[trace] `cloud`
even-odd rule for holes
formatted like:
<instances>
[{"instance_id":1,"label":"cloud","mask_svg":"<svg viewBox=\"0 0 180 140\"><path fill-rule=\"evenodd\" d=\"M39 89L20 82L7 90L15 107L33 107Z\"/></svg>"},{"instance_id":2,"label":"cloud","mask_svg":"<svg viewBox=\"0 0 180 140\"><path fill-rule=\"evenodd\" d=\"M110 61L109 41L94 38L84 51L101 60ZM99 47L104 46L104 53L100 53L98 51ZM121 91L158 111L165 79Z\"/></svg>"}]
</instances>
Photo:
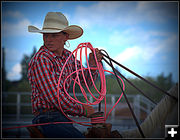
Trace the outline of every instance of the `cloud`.
<instances>
[{"instance_id":1,"label":"cloud","mask_svg":"<svg viewBox=\"0 0 180 140\"><path fill-rule=\"evenodd\" d=\"M170 18L176 18L178 17L178 13L177 9L178 5L177 2L149 2L151 1L147 2L147 1L145 2L141 1L143 2L138 2L138 5L137 3L136 9L137 13L142 13L146 15L146 16L143 17L147 19L147 20L154 21L162 22L168 20Z\"/></svg>"},{"instance_id":2,"label":"cloud","mask_svg":"<svg viewBox=\"0 0 180 140\"><path fill-rule=\"evenodd\" d=\"M123 30L116 30L111 33L109 37L109 44L113 45L117 47L120 46L124 47L128 47L136 45L146 44L148 41L149 43L152 38L152 37L163 34L164 33L149 31L147 31L142 28L134 27L131 27L127 28Z\"/></svg>"},{"instance_id":3,"label":"cloud","mask_svg":"<svg viewBox=\"0 0 180 140\"><path fill-rule=\"evenodd\" d=\"M99 2L94 4L93 4L89 6L77 6L73 20L73 22L76 22L82 26L86 28L88 28L95 25L99 24L100 25L106 23L106 24L110 23L111 20L116 17L115 10L116 12L122 3L116 2ZM112 21L111 24L113 23Z\"/></svg>"},{"instance_id":4,"label":"cloud","mask_svg":"<svg viewBox=\"0 0 180 140\"><path fill-rule=\"evenodd\" d=\"M34 36L38 34L33 34L29 32L28 31L28 26L31 25L36 26L36 27L41 29L41 25L38 23L34 23L33 25L29 19L24 19L26 18L22 19L15 23L9 22L3 22L2 25L2 35L5 37L12 37L17 36L15 37L19 36L17 37L24 36L22 37L27 36Z\"/></svg>"},{"instance_id":5,"label":"cloud","mask_svg":"<svg viewBox=\"0 0 180 140\"><path fill-rule=\"evenodd\" d=\"M102 1L96 3L89 6L88 5L84 6L78 6L75 11L73 22L77 22L80 25L85 27L86 28L90 28L93 26L98 26L96 25L105 26L109 28L110 28L114 26L123 25L121 26L128 25L134 25L136 24L149 22L160 23L165 22L169 20L169 18L176 18L177 20L177 13L176 8L177 10L177 4L175 3L154 2L131 2L113 1L109 2L111 1L105 2L107 1Z\"/></svg>"},{"instance_id":6,"label":"cloud","mask_svg":"<svg viewBox=\"0 0 180 140\"><path fill-rule=\"evenodd\" d=\"M164 52L166 51L162 49L174 49L177 45L178 38L176 33L171 33L163 31L151 30L147 30L142 28L132 27L120 31L118 30L112 32L109 38L109 44L113 45L116 48L128 48L134 46L138 46L143 48L145 53L145 51L146 49L149 54L150 49L152 52L156 52L160 51ZM149 55L150 57L150 54Z\"/></svg>"},{"instance_id":7,"label":"cloud","mask_svg":"<svg viewBox=\"0 0 180 140\"><path fill-rule=\"evenodd\" d=\"M28 32L28 27L29 25L33 25L30 20L25 17L24 14L18 11L14 11L8 10L10 11L7 11L2 14L4 18L3 17L2 24L2 34L4 37L21 36L28 36L32 34ZM35 23L37 24L33 24L38 27L40 26L39 23ZM9 20L10 18L10 22Z\"/></svg>"},{"instance_id":8,"label":"cloud","mask_svg":"<svg viewBox=\"0 0 180 140\"><path fill-rule=\"evenodd\" d=\"M18 64L15 64L12 68L7 74L7 79L12 80L19 80L20 76L21 78L21 73L22 69L21 64L17 63Z\"/></svg>"},{"instance_id":9,"label":"cloud","mask_svg":"<svg viewBox=\"0 0 180 140\"><path fill-rule=\"evenodd\" d=\"M124 65L125 64L127 66L132 63L129 62L137 62L138 60L138 63L141 58L142 60L141 55L143 51L141 47L137 46L132 46L134 47L129 47L127 48L123 51L115 56L110 56L111 58L120 63ZM112 70L112 68L108 65L105 63L105 68L108 70Z\"/></svg>"},{"instance_id":10,"label":"cloud","mask_svg":"<svg viewBox=\"0 0 180 140\"><path fill-rule=\"evenodd\" d=\"M21 51L20 51L16 48L11 48L5 47L5 54L6 58L5 58L7 62L11 62L20 61L21 59L22 54Z\"/></svg>"},{"instance_id":11,"label":"cloud","mask_svg":"<svg viewBox=\"0 0 180 140\"><path fill-rule=\"evenodd\" d=\"M114 59L119 62L123 63L129 60L131 60L135 58L140 57L138 56L142 53L142 49L140 47L136 46L129 48L127 48L122 52L115 57Z\"/></svg>"},{"instance_id":12,"label":"cloud","mask_svg":"<svg viewBox=\"0 0 180 140\"><path fill-rule=\"evenodd\" d=\"M24 16L21 12L17 11L13 11L9 10L3 13L3 15L4 18L12 18L19 19L24 17Z\"/></svg>"},{"instance_id":13,"label":"cloud","mask_svg":"<svg viewBox=\"0 0 180 140\"><path fill-rule=\"evenodd\" d=\"M16 23L3 22L2 25L2 32L3 36L25 36L29 34L28 31L28 25L32 24L31 23L28 19L24 19Z\"/></svg>"},{"instance_id":14,"label":"cloud","mask_svg":"<svg viewBox=\"0 0 180 140\"><path fill-rule=\"evenodd\" d=\"M150 61L154 58L158 58L157 54L158 55L163 54L168 56L167 53L177 52L178 50L178 44L177 46L178 41L178 37L175 35L170 35L164 40L151 40L147 41L147 43L143 45L143 43L140 43L139 46L128 47L123 51L117 55L117 56L113 58L119 62L124 63L134 60L132 61L138 60L136 61L146 62L146 63Z\"/></svg>"}]
</instances>

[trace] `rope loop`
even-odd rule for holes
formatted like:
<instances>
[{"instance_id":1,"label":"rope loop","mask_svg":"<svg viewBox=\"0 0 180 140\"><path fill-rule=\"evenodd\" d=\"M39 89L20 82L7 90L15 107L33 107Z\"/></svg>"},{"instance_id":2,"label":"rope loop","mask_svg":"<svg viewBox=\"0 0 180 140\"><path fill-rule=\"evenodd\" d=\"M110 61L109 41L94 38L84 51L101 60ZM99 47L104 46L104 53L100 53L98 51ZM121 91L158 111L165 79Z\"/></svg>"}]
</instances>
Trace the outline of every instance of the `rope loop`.
<instances>
[{"instance_id":1,"label":"rope loop","mask_svg":"<svg viewBox=\"0 0 180 140\"><path fill-rule=\"evenodd\" d=\"M75 57L75 71L68 75L64 81L63 86L64 91L67 96L68 96L70 100L72 100L77 103L84 105L96 105L100 103L104 98L105 102L105 113L106 111L106 82L105 73L103 72L108 72L112 74L114 74L111 72L103 69L102 63L97 61L95 49L91 44L90 42L85 42L87 43L80 43L77 47L70 55L63 66L59 77L58 83L58 87L57 91L58 95L58 100L59 106L62 112L67 118L75 123L79 123L83 125L86 125L79 122L77 122L69 118L63 110L62 107L61 103L61 99L59 97L60 85L62 74L67 64L67 63L72 56L73 54ZM73 92L74 98L71 96L70 96L65 87L67 79L74 74L76 75L74 79L72 80L74 81L73 88ZM123 94L122 92L121 95L115 104L112 108L104 117L92 118L91 117L91 122L102 122L104 123L111 112L120 100ZM91 92L86 80L84 72L88 70L90 79L91 79L92 85L94 87L98 94L98 98L94 96L92 92ZM97 88L93 79L93 77L91 71L92 70L97 70L99 74L100 78L101 86L100 92ZM88 60L88 58L87 54L89 48L90 50L94 55L97 67L90 67ZM76 96L75 91L75 87L76 83L78 85L82 93L85 100L85 102L79 101ZM94 100L94 102L90 102L88 99L88 96L82 86L80 81L82 80L83 79L86 89L87 87L88 92ZM82 55L85 54L85 56L87 64L87 68L84 68L82 64ZM80 67L78 70L77 63L77 62L78 50L80 54ZM121 81L123 85L123 89L124 91L125 87L123 80L120 78L122 77L118 77ZM82 76L82 79L80 80L79 74L80 75ZM83 49L85 49L85 53L83 53ZM88 125L87 125L85 126L90 126Z\"/></svg>"}]
</instances>

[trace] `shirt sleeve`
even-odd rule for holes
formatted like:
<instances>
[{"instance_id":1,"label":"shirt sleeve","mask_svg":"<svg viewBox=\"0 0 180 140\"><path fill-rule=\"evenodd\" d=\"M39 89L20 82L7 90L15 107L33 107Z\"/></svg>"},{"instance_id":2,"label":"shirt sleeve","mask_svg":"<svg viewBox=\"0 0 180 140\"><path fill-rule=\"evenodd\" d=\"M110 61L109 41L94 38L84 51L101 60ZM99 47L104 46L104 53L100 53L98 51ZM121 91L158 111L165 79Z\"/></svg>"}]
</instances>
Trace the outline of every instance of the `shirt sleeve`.
<instances>
[{"instance_id":1,"label":"shirt sleeve","mask_svg":"<svg viewBox=\"0 0 180 140\"><path fill-rule=\"evenodd\" d=\"M51 60L50 60L44 56L41 56L34 65L34 71L35 75L36 83L39 88L40 92L42 93L44 97L49 103L50 104L54 105L59 111L60 109L58 101L57 89L58 85L58 80L55 75L55 71L52 64ZM72 100L66 95L62 89L63 89L63 82L60 82L59 87L59 94L60 102L61 106L65 113L66 113L73 116L79 115L77 116L83 116L85 115L85 111L82 105L77 104L76 102Z\"/></svg>"}]
</instances>

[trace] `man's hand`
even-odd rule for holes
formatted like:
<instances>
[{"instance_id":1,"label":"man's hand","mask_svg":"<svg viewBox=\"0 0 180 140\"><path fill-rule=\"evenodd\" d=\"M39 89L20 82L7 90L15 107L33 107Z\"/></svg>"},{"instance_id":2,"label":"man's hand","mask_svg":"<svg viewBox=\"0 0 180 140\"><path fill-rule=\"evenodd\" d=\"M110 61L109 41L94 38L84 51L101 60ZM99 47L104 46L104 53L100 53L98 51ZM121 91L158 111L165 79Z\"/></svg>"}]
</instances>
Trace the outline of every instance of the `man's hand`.
<instances>
[{"instance_id":1,"label":"man's hand","mask_svg":"<svg viewBox=\"0 0 180 140\"><path fill-rule=\"evenodd\" d=\"M95 67L96 67L96 62L94 56L93 52L92 54L91 52L89 55L89 62L90 66ZM102 58L103 57L98 48L95 49L96 57L98 62L101 62Z\"/></svg>"},{"instance_id":2,"label":"man's hand","mask_svg":"<svg viewBox=\"0 0 180 140\"><path fill-rule=\"evenodd\" d=\"M83 105L83 106L87 112L87 116L85 117L88 117L95 112L94 108L91 106L87 105Z\"/></svg>"}]
</instances>

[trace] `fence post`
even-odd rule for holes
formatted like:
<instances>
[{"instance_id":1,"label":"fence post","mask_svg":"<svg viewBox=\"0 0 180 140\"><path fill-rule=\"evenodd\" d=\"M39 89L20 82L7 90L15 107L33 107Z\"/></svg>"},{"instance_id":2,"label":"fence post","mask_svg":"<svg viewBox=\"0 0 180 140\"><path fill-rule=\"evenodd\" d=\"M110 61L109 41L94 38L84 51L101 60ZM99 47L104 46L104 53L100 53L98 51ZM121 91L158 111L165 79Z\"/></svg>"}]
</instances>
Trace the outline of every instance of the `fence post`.
<instances>
[{"instance_id":1,"label":"fence post","mask_svg":"<svg viewBox=\"0 0 180 140\"><path fill-rule=\"evenodd\" d=\"M114 121L115 119L115 108L114 108L111 113L112 113L111 116L112 117L111 120ZM112 107L115 103L115 96L113 94L111 97L111 101Z\"/></svg>"},{"instance_id":2,"label":"fence post","mask_svg":"<svg viewBox=\"0 0 180 140\"><path fill-rule=\"evenodd\" d=\"M92 103L93 102L93 98L90 94L89 99L90 97L89 101Z\"/></svg>"},{"instance_id":3,"label":"fence post","mask_svg":"<svg viewBox=\"0 0 180 140\"><path fill-rule=\"evenodd\" d=\"M134 99L134 103L133 101L134 107L134 112L137 119L140 124L140 95L136 95Z\"/></svg>"},{"instance_id":4,"label":"fence post","mask_svg":"<svg viewBox=\"0 0 180 140\"><path fill-rule=\"evenodd\" d=\"M19 120L20 120L20 115L21 109L20 111L21 103L21 96L19 92L17 95L17 110L16 119Z\"/></svg>"}]
</instances>

